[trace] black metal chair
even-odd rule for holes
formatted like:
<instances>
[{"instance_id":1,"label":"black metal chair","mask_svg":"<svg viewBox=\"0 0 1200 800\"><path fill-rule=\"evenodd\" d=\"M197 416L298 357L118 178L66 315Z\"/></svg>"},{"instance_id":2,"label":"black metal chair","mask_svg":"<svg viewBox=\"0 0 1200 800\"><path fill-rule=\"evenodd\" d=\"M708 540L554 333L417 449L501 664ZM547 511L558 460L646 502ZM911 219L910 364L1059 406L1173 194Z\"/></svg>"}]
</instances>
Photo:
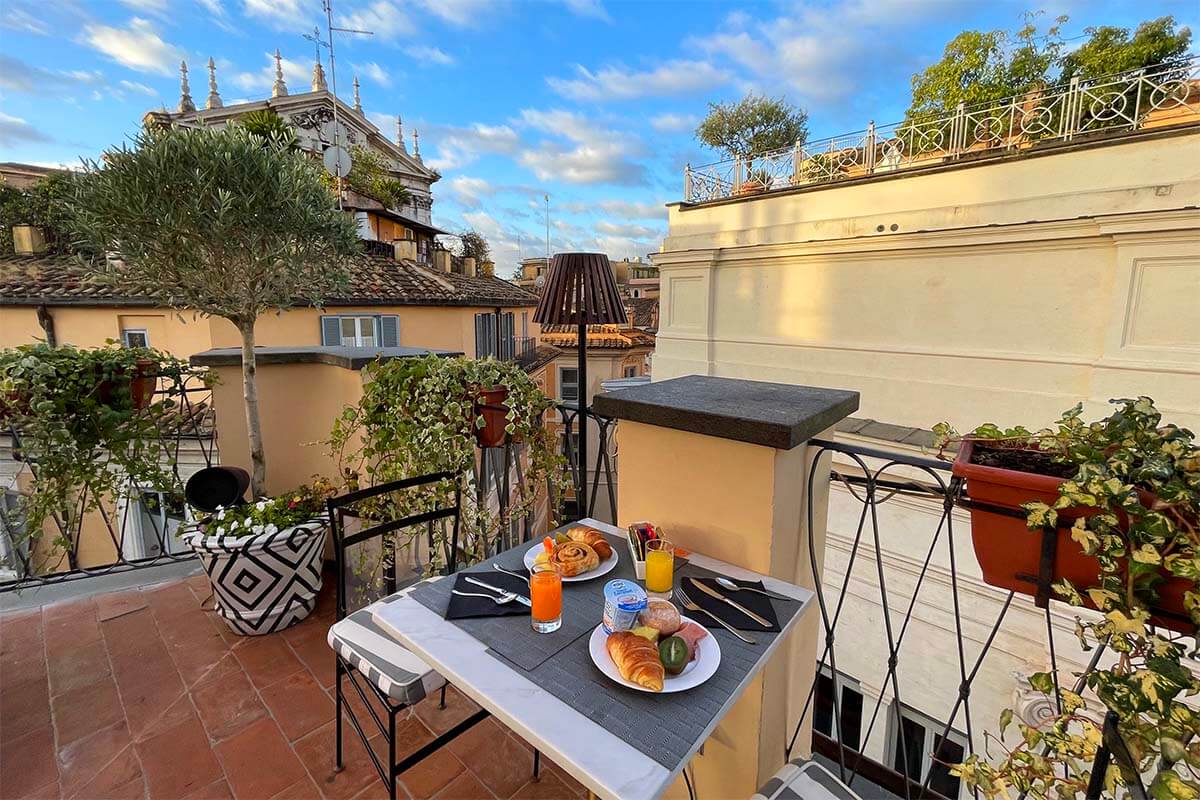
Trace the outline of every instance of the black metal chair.
<instances>
[{"instance_id":1,"label":"black metal chair","mask_svg":"<svg viewBox=\"0 0 1200 800\"><path fill-rule=\"evenodd\" d=\"M394 800L397 795L397 779L400 774L487 717L489 712L480 710L396 763L396 723L399 712L440 690L440 707L445 708L446 680L377 625L372 616L375 607L398 600L419 583L398 593L393 536L391 554L385 553L389 534L425 526L432 556L434 525L453 526L442 574L450 574L457 568L461 502L458 474L442 472L383 484L330 499L327 503L337 571L336 622L327 635L336 660L336 768L342 769L342 723L343 709ZM379 538L382 573L382 598L349 613L348 548ZM386 509L387 494L425 490L431 496L430 510L396 519L377 521L378 511L373 514L370 525L347 533L345 525L347 518L366 519L355 509L370 500ZM343 680L348 678L388 744L388 761L385 767L371 746L362 723L344 701ZM437 500L432 490L453 482L452 503ZM388 717L383 720L368 696L373 695Z\"/></svg>"}]
</instances>

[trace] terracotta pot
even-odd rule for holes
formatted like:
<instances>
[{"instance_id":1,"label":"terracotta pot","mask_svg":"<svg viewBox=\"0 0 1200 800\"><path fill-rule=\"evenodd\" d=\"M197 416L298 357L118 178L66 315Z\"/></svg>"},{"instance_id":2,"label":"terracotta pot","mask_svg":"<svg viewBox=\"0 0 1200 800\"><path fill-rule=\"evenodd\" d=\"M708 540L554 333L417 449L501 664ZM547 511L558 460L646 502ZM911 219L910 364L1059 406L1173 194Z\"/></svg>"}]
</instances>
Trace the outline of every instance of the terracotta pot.
<instances>
[{"instance_id":1,"label":"terracotta pot","mask_svg":"<svg viewBox=\"0 0 1200 800\"><path fill-rule=\"evenodd\" d=\"M505 403L508 393L508 388L500 384L486 389L480 388L474 398L476 416L484 417L485 427L474 429L478 447L495 447L503 445L505 441L508 409Z\"/></svg>"},{"instance_id":2,"label":"terracotta pot","mask_svg":"<svg viewBox=\"0 0 1200 800\"><path fill-rule=\"evenodd\" d=\"M751 195L763 193L767 190L768 186L757 180L748 180L741 185L737 192L738 196L745 195Z\"/></svg>"},{"instance_id":3,"label":"terracotta pot","mask_svg":"<svg viewBox=\"0 0 1200 800\"><path fill-rule=\"evenodd\" d=\"M1020 512L1020 518L982 509L970 508L972 542L986 584L1032 596L1036 594L1041 554L1041 532L1028 530L1021 505L1036 500L1052 505L1059 497L1058 488L1065 480L1056 477L971 463L976 442L964 441L952 468L953 474L966 479L967 493L971 500ZM1098 584L1100 569L1098 558L1086 555L1070 535L1070 527L1076 519L1101 513L1096 509L1065 509L1059 511L1053 582L1065 578L1081 591ZM1173 630L1190 634L1195 630L1183 605L1183 594L1194 587L1192 581L1171 576L1164 571L1165 581L1157 586L1162 614L1152 615L1153 623ZM1150 505L1155 498L1148 493L1140 493L1143 505Z\"/></svg>"},{"instance_id":4,"label":"terracotta pot","mask_svg":"<svg viewBox=\"0 0 1200 800\"><path fill-rule=\"evenodd\" d=\"M148 359L139 359L136 363L134 373L129 382L130 400L132 407L138 411L149 407L157 383L158 371L156 362ZM113 404L117 388L115 379L103 379L98 382L95 392L98 402L109 407ZM115 373L123 375L123 369Z\"/></svg>"}]
</instances>

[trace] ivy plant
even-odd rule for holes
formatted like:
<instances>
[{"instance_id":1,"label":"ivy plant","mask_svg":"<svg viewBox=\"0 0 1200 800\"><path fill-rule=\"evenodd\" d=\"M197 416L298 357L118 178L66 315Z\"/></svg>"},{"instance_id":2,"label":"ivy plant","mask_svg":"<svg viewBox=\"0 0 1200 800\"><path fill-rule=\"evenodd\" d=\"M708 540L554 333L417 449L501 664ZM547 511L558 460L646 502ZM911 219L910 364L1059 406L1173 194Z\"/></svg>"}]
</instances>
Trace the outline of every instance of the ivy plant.
<instances>
[{"instance_id":1,"label":"ivy plant","mask_svg":"<svg viewBox=\"0 0 1200 800\"><path fill-rule=\"evenodd\" d=\"M22 493L16 515L6 515L4 525L15 541L34 544L49 531L55 531L49 563L58 563L64 550L74 568L75 547L85 515L111 509L118 498L135 497L142 489L179 493L173 454L160 429L178 405L173 398L161 399L142 410L134 407L131 382L142 368L168 381L182 382L187 364L150 348L122 348L111 342L105 347L92 349L36 344L0 350L0 427L14 434L21 458L31 465L31 480Z\"/></svg>"},{"instance_id":2,"label":"ivy plant","mask_svg":"<svg viewBox=\"0 0 1200 800\"><path fill-rule=\"evenodd\" d=\"M484 557L511 521L533 512L547 487L552 498L562 496L565 465L552 431L542 425L542 417L554 406L524 370L514 364L494 359L447 358L434 356L376 361L364 370L364 391L358 405L346 409L336 422L329 442L341 476L349 490L447 470L462 475L457 487L435 484L433 490L386 497L365 512L383 521L429 510L435 503L445 503L455 487L462 493L462 517L458 553L450 553L445 531L436 531L430 545L428 569L436 573L451 559L466 564ZM523 451L521 478L512 485L513 500L502 516L486 498L478 503L475 480L478 454L474 432L486 424L475 402L481 390L497 386L507 388L507 434ZM399 545L419 545L417 537L426 535L424 528Z\"/></svg>"},{"instance_id":3,"label":"ivy plant","mask_svg":"<svg viewBox=\"0 0 1200 800\"><path fill-rule=\"evenodd\" d=\"M1187 652L1179 638L1169 638L1151 621L1164 583L1172 578L1193 582L1182 603L1194 626L1200 623L1200 595L1193 584L1200 576L1200 450L1191 431L1165 422L1150 397L1114 400L1115 410L1101 421L1084 422L1080 405L1064 413L1055 427L1037 432L988 424L961 438L945 423L934 429L939 445L965 438L1002 447L1035 448L1074 468L1074 475L1062 483L1055 503L1029 502L1024 505L1030 530L1057 526L1060 511L1084 508L1093 513L1073 519L1069 534L1084 552L1099 559L1099 576L1094 586L1075 586L1064 579L1053 586L1064 602L1097 611L1076 619L1076 634L1085 652L1102 645L1116 656L1110 665L1089 672L1083 682L1089 697L1062 689L1062 712L1038 727L1017 724L1021 740L1011 747L992 737L1003 750L997 762L975 753L953 769L969 787L990 798L1007 797L1010 789L1047 800L1064 800L1083 794L1102 735L1101 719L1108 710L1114 712L1138 774L1156 772L1148 789L1151 798L1200 798L1200 714L1181 699L1200 692L1200 682L1184 663ZM1114 759L1104 778L1107 796L1117 796L1119 785L1136 778ZM1032 676L1033 688L1053 696L1058 676L1043 672ZM1012 723L1012 710L1005 710L999 719L1001 736Z\"/></svg>"}]
</instances>

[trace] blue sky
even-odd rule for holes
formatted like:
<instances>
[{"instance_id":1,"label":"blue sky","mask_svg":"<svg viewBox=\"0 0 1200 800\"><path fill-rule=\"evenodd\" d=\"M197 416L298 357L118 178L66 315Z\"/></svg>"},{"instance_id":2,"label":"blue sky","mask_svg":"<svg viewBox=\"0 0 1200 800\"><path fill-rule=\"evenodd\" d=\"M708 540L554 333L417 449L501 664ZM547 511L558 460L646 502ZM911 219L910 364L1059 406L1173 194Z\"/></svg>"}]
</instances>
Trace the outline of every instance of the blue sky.
<instances>
[{"instance_id":1,"label":"blue sky","mask_svg":"<svg viewBox=\"0 0 1200 800\"><path fill-rule=\"evenodd\" d=\"M361 80L363 106L387 136L394 132L394 114L403 114L407 131L419 129L424 160L444 174L435 190L434 223L451 231L475 226L489 237L502 273L508 275L518 256L545 252L544 194L550 194L552 249L600 249L618 258L657 250L666 228L664 204L680 198L682 164L715 160L691 135L709 100L733 99L750 90L784 97L808 110L813 139L897 120L908 104L911 74L938 58L946 41L964 28L1015 28L1029 9L1071 16L1063 34L1076 37L1089 25L1125 25L1170 13L1196 31L1200 16L1195 2L1051 0L1038 4L936 0L826 0L822 2L625 2L618 0L334 0L337 24L374 31L373 37L338 36L339 93L348 100L352 75ZM307 88L314 49L301 35L323 19L320 0L3 0L0 4L0 160L72 164L134 134L144 111L178 103L178 61L187 59L197 103L207 94L204 63L213 56L224 102L269 95L271 51L281 49L293 92Z\"/></svg>"}]
</instances>

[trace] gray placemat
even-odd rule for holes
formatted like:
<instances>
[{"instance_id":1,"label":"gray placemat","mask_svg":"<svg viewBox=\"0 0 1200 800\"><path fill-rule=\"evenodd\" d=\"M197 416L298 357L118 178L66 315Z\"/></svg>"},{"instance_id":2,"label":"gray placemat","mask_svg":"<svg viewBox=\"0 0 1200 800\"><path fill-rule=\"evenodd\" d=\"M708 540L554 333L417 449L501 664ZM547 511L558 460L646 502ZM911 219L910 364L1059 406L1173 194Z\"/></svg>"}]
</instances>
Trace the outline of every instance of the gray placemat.
<instances>
[{"instance_id":1,"label":"gray placemat","mask_svg":"<svg viewBox=\"0 0 1200 800\"><path fill-rule=\"evenodd\" d=\"M607 574L586 582L564 583L562 625L558 631L548 634L539 634L533 631L528 616L487 617L452 620L454 624L485 644L492 652L524 670L534 669L583 634L589 634L602 617L604 585L610 580L618 578L636 579L627 545L622 537L605 535L619 556L617 565ZM453 580L438 580L422 586L410 594L414 599L444 617L449 601ZM493 572L488 565L495 563L515 571L523 570L523 555L534 543L524 543L478 565L461 571L468 574ZM556 530L564 530L579 523L571 523Z\"/></svg>"},{"instance_id":2,"label":"gray placemat","mask_svg":"<svg viewBox=\"0 0 1200 800\"><path fill-rule=\"evenodd\" d=\"M593 663L589 652L589 636L602 617L604 582L619 577L636 580L627 545L621 538L608 536L622 556L616 568L607 575L590 582L564 585L564 627L554 634L535 634L525 616L456 620L452 622L488 646L489 653L559 699L671 771L680 765L737 687L752 672L760 656L779 633L745 632L759 644L749 646L698 613L693 617L707 628L721 646L721 663L715 674L705 683L681 693L655 694L629 689L606 678ZM444 615L452 582L441 579L413 592L412 597L435 612ZM772 601L782 629L799 612L802 603ZM712 577L717 574L691 563L675 570L676 586L683 576ZM518 563L530 544L526 544L498 556L500 563L508 568Z\"/></svg>"}]
</instances>

